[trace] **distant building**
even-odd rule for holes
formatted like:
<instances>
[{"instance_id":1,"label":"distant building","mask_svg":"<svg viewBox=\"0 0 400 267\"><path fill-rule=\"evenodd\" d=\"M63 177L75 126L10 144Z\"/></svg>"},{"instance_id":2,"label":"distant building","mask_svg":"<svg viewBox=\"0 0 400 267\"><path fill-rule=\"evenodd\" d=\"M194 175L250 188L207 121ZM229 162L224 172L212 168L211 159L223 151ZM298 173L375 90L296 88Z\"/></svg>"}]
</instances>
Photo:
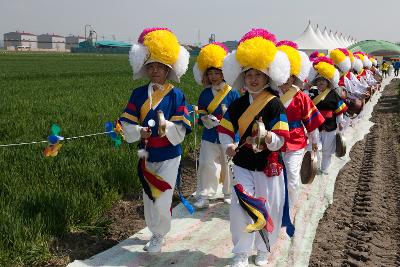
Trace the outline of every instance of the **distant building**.
<instances>
[{"instance_id":1,"label":"distant building","mask_svg":"<svg viewBox=\"0 0 400 267\"><path fill-rule=\"evenodd\" d=\"M59 51L65 51L66 47L66 38L62 36L53 34L42 34L37 36L38 48L41 49L45 49Z\"/></svg>"},{"instance_id":2,"label":"distant building","mask_svg":"<svg viewBox=\"0 0 400 267\"><path fill-rule=\"evenodd\" d=\"M13 32L5 33L4 36L4 47L7 49L12 50L16 50L20 47L24 47L28 50L35 50L38 48L37 45L37 37L35 34L15 31L17 32Z\"/></svg>"},{"instance_id":3,"label":"distant building","mask_svg":"<svg viewBox=\"0 0 400 267\"><path fill-rule=\"evenodd\" d=\"M236 49L237 47L238 42L236 41L226 41L222 43L228 48L229 52L231 52L231 51Z\"/></svg>"},{"instance_id":4,"label":"distant building","mask_svg":"<svg viewBox=\"0 0 400 267\"><path fill-rule=\"evenodd\" d=\"M72 48L76 48L79 47L79 43L85 41L85 38L81 36L77 36L71 35L73 36L69 36L65 37L65 48L69 50Z\"/></svg>"}]
</instances>

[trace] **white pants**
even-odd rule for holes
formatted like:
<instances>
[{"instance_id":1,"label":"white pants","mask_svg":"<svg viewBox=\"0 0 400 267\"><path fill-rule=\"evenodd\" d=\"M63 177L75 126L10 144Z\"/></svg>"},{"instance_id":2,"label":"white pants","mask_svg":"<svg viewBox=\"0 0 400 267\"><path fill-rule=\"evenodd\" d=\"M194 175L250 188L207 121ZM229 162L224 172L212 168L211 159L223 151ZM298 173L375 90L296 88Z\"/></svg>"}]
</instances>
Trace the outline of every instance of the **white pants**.
<instances>
[{"instance_id":1,"label":"white pants","mask_svg":"<svg viewBox=\"0 0 400 267\"><path fill-rule=\"evenodd\" d=\"M170 211L172 200L173 193L176 182L181 156L168 160L160 162L147 162L147 168L163 178L170 185L172 189L169 189L164 192L153 202L147 195L143 190L144 213L146 224L151 232L154 234L158 234L164 236L168 233L171 227L171 211Z\"/></svg>"},{"instance_id":2,"label":"white pants","mask_svg":"<svg viewBox=\"0 0 400 267\"><path fill-rule=\"evenodd\" d=\"M300 172L303 159L305 151L305 148L293 151L289 150L283 153L282 152L283 159L286 169L288 181L288 187L289 205L291 209L293 207L297 199L300 186Z\"/></svg>"},{"instance_id":3,"label":"white pants","mask_svg":"<svg viewBox=\"0 0 400 267\"><path fill-rule=\"evenodd\" d=\"M250 171L241 167L234 165L234 170L235 178L234 183L241 183L245 191L255 197L262 197L266 199L266 208L274 224L274 230L270 235L268 232L269 243L271 248L278 239L281 227L285 198L285 188L283 170L280 176L268 177L262 172L254 171ZM236 193L233 193L230 209L230 228L234 247L232 253L245 253L250 254L255 246L256 250L267 251L267 249L258 231L257 232L249 233L245 232L246 225L253 223L252 219L240 205Z\"/></svg>"},{"instance_id":4,"label":"white pants","mask_svg":"<svg viewBox=\"0 0 400 267\"><path fill-rule=\"evenodd\" d=\"M209 141L202 140L201 144L200 153L198 174L197 181L197 191L196 195L206 198L212 196L216 193L217 189L220 179L223 180L223 190L224 195L231 195L231 179L230 170L228 165L225 151L222 145L209 142Z\"/></svg>"},{"instance_id":5,"label":"white pants","mask_svg":"<svg viewBox=\"0 0 400 267\"><path fill-rule=\"evenodd\" d=\"M346 129L351 126L352 120L351 118L346 115L344 115L343 118L344 119L343 126L343 130Z\"/></svg>"},{"instance_id":6,"label":"white pants","mask_svg":"<svg viewBox=\"0 0 400 267\"><path fill-rule=\"evenodd\" d=\"M331 163L331 158L334 153L335 153L336 147L336 131L327 132L325 131L321 131L320 134L320 140L322 145L322 149L317 153L319 165L322 172L327 173L329 167Z\"/></svg>"}]
</instances>

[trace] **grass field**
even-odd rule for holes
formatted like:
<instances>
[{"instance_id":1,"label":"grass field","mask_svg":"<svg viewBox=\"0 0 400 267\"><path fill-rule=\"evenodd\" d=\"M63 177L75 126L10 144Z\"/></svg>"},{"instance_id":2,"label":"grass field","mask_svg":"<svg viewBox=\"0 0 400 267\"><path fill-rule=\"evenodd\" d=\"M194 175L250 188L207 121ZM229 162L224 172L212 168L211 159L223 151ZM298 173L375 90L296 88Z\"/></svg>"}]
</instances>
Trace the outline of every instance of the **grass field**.
<instances>
[{"instance_id":1,"label":"grass field","mask_svg":"<svg viewBox=\"0 0 400 267\"><path fill-rule=\"evenodd\" d=\"M101 235L106 232L108 223L101 217L110 206L125 193L139 192L140 185L135 173L136 159L136 146L124 143L120 149L114 148L109 137L104 135L95 137L66 141L59 155L54 158L46 158L41 154L46 144L38 144L18 147L0 148L0 266L21 265L27 266L38 265L50 259L49 245L53 238L69 231L85 231ZM145 81L133 81L127 55L100 55L13 53L0 54L0 144L46 140L51 123L57 123L61 128L61 135L67 137L100 132L104 131L104 123L118 118L133 89ZM195 84L191 71L193 63L192 61L179 87L185 91L188 103L195 103L200 92L201 88ZM194 140L192 135L185 140L184 147L185 153L193 149Z\"/></svg>"}]
</instances>

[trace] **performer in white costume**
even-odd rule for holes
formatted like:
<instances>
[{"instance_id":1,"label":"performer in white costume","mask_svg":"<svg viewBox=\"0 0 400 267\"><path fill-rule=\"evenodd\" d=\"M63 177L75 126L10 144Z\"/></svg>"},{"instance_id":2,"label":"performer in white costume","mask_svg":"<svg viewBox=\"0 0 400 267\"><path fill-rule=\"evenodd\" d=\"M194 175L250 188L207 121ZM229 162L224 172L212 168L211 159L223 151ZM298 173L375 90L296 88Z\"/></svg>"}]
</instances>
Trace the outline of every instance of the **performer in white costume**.
<instances>
[{"instance_id":1,"label":"performer in white costume","mask_svg":"<svg viewBox=\"0 0 400 267\"><path fill-rule=\"evenodd\" d=\"M308 79L318 88L310 90L310 96L316 106L325 119L325 122L319 127L320 133L320 138L322 146L318 159L320 166L320 172L326 174L328 173L328 169L330 165L332 156L335 152L336 146L335 137L337 128L342 131L344 121L343 114L347 109L346 105L336 92L335 89L338 85L340 75L338 70L334 66L334 62L330 59L326 57L320 57L313 62L313 68Z\"/></svg>"},{"instance_id":2,"label":"performer in white costume","mask_svg":"<svg viewBox=\"0 0 400 267\"><path fill-rule=\"evenodd\" d=\"M205 208L209 206L209 197L215 195L219 182L222 182L223 186L222 191L224 195L224 201L230 204L231 192L231 181L232 179L224 147L220 143L216 128L221 120L224 113L232 102L239 98L239 93L225 82L222 72L223 61L228 53L226 46L220 43L212 43L206 45L201 49L195 65L194 64L193 72L196 82L201 85L205 86L199 97L198 103L199 125L204 126L200 150L199 167L197 177L197 187L196 196L198 196L197 201L193 204L197 208Z\"/></svg>"},{"instance_id":3,"label":"performer in white costume","mask_svg":"<svg viewBox=\"0 0 400 267\"><path fill-rule=\"evenodd\" d=\"M232 236L234 257L232 266L239 267L248 266L248 258L255 248L257 252L254 264L261 266L267 264L269 247L274 245L278 238L281 226L286 225L288 233L293 234L294 228L290 221L285 182L283 161L280 156L279 149L284 145L285 139L289 137L289 130L284 107L279 99L270 88L270 81L275 82L278 86L286 82L290 74L290 64L286 54L278 50L275 45L275 36L264 29L254 29L242 37L236 50L226 57L223 68L223 73L227 83L236 88L245 88L246 93L230 105L218 127L220 142L226 146L228 156L233 157L234 167L234 191L230 211L230 227ZM265 125L266 133L259 141L266 144L253 146L258 142L254 135L253 124L257 120L256 125ZM239 146L235 143L234 134L238 130L240 137Z\"/></svg>"},{"instance_id":4,"label":"performer in white costume","mask_svg":"<svg viewBox=\"0 0 400 267\"><path fill-rule=\"evenodd\" d=\"M179 83L179 79L187 70L189 59L189 54L185 48L179 44L174 34L168 28L151 28L143 31L139 38L138 43L133 45L129 54L129 59L132 66L134 79L149 79L150 83L141 87L134 89L127 105L120 119L126 141L130 143L140 141L139 145L142 150L140 156L138 171L139 177L143 187L144 212L146 224L153 235L144 248L148 252L156 253L161 251L162 246L165 242L165 235L169 232L171 225L171 206L173 191L177 178L182 152L181 143L184 139L185 135L191 132L191 128L184 95L180 89L171 84L166 80L171 80ZM162 114L166 121L161 121L162 117L158 114Z\"/></svg>"},{"instance_id":5,"label":"performer in white costume","mask_svg":"<svg viewBox=\"0 0 400 267\"><path fill-rule=\"evenodd\" d=\"M291 75L285 84L278 87L277 91L283 104L286 109L290 134L289 138L285 140L285 144L281 149L286 169L288 180L288 185L289 201L290 207L293 207L297 199L298 191L300 187L300 171L305 151L307 145L307 141L310 141L310 145L316 152L319 137L318 128L325 120L313 103L309 96L302 92L299 87L303 87L304 80L308 77L312 65L307 55L303 52L297 50L297 44L290 41L281 41L277 43L277 48L288 56L291 66ZM307 131L307 136L304 129L305 127Z\"/></svg>"}]
</instances>

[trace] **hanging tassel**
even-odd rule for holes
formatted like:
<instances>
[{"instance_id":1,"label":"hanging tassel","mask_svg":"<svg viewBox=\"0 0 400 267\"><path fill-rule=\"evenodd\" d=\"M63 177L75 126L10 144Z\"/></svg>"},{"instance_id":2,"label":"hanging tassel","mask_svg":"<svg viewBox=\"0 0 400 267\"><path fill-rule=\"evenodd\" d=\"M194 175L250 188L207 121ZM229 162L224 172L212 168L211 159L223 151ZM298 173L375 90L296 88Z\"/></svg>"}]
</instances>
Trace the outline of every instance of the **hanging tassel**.
<instances>
[{"instance_id":1,"label":"hanging tassel","mask_svg":"<svg viewBox=\"0 0 400 267\"><path fill-rule=\"evenodd\" d=\"M188 211L191 215L192 214L195 212L195 209L190 203L183 195L181 191L181 166L179 166L178 171L177 177L176 184L175 188L177 189L180 200L185 207Z\"/></svg>"},{"instance_id":2,"label":"hanging tassel","mask_svg":"<svg viewBox=\"0 0 400 267\"><path fill-rule=\"evenodd\" d=\"M251 232L258 231L262 238L266 246L268 251L270 251L270 247L269 243L268 234L267 232L271 233L274 228L273 222L267 211L265 206L266 200L263 198L255 198L244 191L244 187L240 184L235 184L234 188L239 200L239 203L243 209L247 212L254 222L253 224L249 224L246 228L246 232Z\"/></svg>"}]
</instances>

